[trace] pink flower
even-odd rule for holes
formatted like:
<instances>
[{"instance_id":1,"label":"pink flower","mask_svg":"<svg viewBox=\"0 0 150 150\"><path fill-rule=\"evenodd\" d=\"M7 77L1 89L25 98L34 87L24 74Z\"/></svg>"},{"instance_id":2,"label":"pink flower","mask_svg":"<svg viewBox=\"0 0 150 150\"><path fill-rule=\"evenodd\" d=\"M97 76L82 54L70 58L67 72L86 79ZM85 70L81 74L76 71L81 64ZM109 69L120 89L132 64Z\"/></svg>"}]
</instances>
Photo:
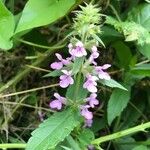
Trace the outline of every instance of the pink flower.
<instances>
[{"instance_id":1,"label":"pink flower","mask_svg":"<svg viewBox=\"0 0 150 150\"><path fill-rule=\"evenodd\" d=\"M51 68L54 69L59 70L64 66L62 65L67 65L71 62L70 61L69 59L63 59L61 55L57 53L55 54L57 58L59 61L57 61L51 64Z\"/></svg>"},{"instance_id":2,"label":"pink flower","mask_svg":"<svg viewBox=\"0 0 150 150\"><path fill-rule=\"evenodd\" d=\"M93 120L91 119L87 119L89 120L85 119L85 122L84 127L91 127L93 122Z\"/></svg>"},{"instance_id":3,"label":"pink flower","mask_svg":"<svg viewBox=\"0 0 150 150\"><path fill-rule=\"evenodd\" d=\"M106 64L102 66L99 66L95 67L95 70L98 75L99 78L101 79L110 80L110 75L106 72L104 71L110 67L112 66L110 64Z\"/></svg>"},{"instance_id":4,"label":"pink flower","mask_svg":"<svg viewBox=\"0 0 150 150\"><path fill-rule=\"evenodd\" d=\"M96 88L97 85L96 80L97 80L99 79L95 76L93 76L89 74L88 76L87 74L87 79L85 83L83 84L83 88L86 88L89 92L96 93L97 91L97 86Z\"/></svg>"},{"instance_id":5,"label":"pink flower","mask_svg":"<svg viewBox=\"0 0 150 150\"><path fill-rule=\"evenodd\" d=\"M72 71L71 73L71 71L63 70L62 71L64 74L60 76L60 80L59 85L63 88L65 88L69 86L69 85L74 83L74 81L72 77L71 76Z\"/></svg>"},{"instance_id":6,"label":"pink flower","mask_svg":"<svg viewBox=\"0 0 150 150\"><path fill-rule=\"evenodd\" d=\"M87 54L87 53L84 47L82 42L80 41L78 41L75 46L75 49L71 43L68 45L69 51L70 54L75 57L80 57L88 55Z\"/></svg>"},{"instance_id":7,"label":"pink flower","mask_svg":"<svg viewBox=\"0 0 150 150\"><path fill-rule=\"evenodd\" d=\"M90 109L90 106L88 105L84 105L86 106L81 106L81 115L87 120L91 120L93 117L93 113L88 110L89 107Z\"/></svg>"},{"instance_id":8,"label":"pink flower","mask_svg":"<svg viewBox=\"0 0 150 150\"><path fill-rule=\"evenodd\" d=\"M99 57L99 52L98 54L97 48L98 47L94 46L92 48L92 53L89 58L89 62L95 64L93 65L97 65L97 63L93 60Z\"/></svg>"},{"instance_id":9,"label":"pink flower","mask_svg":"<svg viewBox=\"0 0 150 150\"><path fill-rule=\"evenodd\" d=\"M50 102L49 106L51 107L49 108L56 109L60 110L61 109L63 104L66 104L66 100L65 97L61 97L58 93L54 93L54 96L56 99Z\"/></svg>"},{"instance_id":10,"label":"pink flower","mask_svg":"<svg viewBox=\"0 0 150 150\"><path fill-rule=\"evenodd\" d=\"M89 104L93 109L94 107L94 106L99 104L99 101L96 99L97 95L98 94L93 93L90 95L91 96L85 99L89 102Z\"/></svg>"}]
</instances>

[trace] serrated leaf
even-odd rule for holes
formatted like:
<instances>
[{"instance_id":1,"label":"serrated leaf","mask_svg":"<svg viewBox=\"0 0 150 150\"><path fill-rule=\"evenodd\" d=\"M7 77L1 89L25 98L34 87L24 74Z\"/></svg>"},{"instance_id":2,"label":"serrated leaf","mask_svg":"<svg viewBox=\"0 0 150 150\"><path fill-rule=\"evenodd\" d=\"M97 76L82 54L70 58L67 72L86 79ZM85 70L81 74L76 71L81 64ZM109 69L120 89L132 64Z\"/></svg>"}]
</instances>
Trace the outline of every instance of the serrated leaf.
<instances>
[{"instance_id":1,"label":"serrated leaf","mask_svg":"<svg viewBox=\"0 0 150 150\"><path fill-rule=\"evenodd\" d=\"M109 80L99 80L100 83L107 86L114 88L118 88L124 90L128 90L116 81L112 79Z\"/></svg>"},{"instance_id":2,"label":"serrated leaf","mask_svg":"<svg viewBox=\"0 0 150 150\"><path fill-rule=\"evenodd\" d=\"M150 5L145 3L146 4L143 4L139 5L132 10L130 12L128 16L128 20L133 21L141 25L149 31L150 31L150 12L149 14L150 10Z\"/></svg>"},{"instance_id":3,"label":"serrated leaf","mask_svg":"<svg viewBox=\"0 0 150 150\"><path fill-rule=\"evenodd\" d=\"M17 33L26 30L41 26L43 26L52 23L58 19L64 16L75 3L75 0L41 0L37 2L37 0L29 0L26 4L24 9L23 10L22 15L20 19L17 27L15 33Z\"/></svg>"},{"instance_id":4,"label":"serrated leaf","mask_svg":"<svg viewBox=\"0 0 150 150\"><path fill-rule=\"evenodd\" d=\"M71 100L74 101L80 101L81 99L81 101L85 99L87 97L88 91L87 90L83 88L83 84L84 80L82 75L79 83L76 79L75 81L76 82L67 89L66 97Z\"/></svg>"},{"instance_id":5,"label":"serrated leaf","mask_svg":"<svg viewBox=\"0 0 150 150\"><path fill-rule=\"evenodd\" d=\"M127 105L129 101L130 97L130 91L127 91L119 89L115 89L112 94L109 100L107 108L107 112L108 124L110 125L115 118L121 114L121 113Z\"/></svg>"},{"instance_id":6,"label":"serrated leaf","mask_svg":"<svg viewBox=\"0 0 150 150\"><path fill-rule=\"evenodd\" d=\"M1 0L0 1L0 48L4 50L8 50L8 49L12 48L13 44L11 38L13 36L14 30L15 25L14 18L13 14L7 9Z\"/></svg>"},{"instance_id":7,"label":"serrated leaf","mask_svg":"<svg viewBox=\"0 0 150 150\"><path fill-rule=\"evenodd\" d=\"M32 136L29 140L27 144L27 146L26 150L44 150L51 149L55 148L55 147L59 142L63 141L65 137L67 137L74 128L75 127L79 124L79 121L78 112L76 112L70 109L69 109L62 112L58 112L56 113L48 119L43 122L36 130L32 132Z\"/></svg>"},{"instance_id":8,"label":"serrated leaf","mask_svg":"<svg viewBox=\"0 0 150 150\"><path fill-rule=\"evenodd\" d=\"M79 72L82 65L84 61L84 57L80 57L82 58L76 58L76 59L73 64L72 74L74 75L75 73L75 75Z\"/></svg>"}]
</instances>

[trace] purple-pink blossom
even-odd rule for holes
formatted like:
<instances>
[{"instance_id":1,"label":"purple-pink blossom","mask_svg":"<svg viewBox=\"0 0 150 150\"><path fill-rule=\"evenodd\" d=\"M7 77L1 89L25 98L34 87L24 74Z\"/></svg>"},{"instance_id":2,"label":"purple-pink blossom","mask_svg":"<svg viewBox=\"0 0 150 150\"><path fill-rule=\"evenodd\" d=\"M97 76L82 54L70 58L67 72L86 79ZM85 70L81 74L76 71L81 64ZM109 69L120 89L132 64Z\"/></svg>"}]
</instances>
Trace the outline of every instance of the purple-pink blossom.
<instances>
[{"instance_id":1,"label":"purple-pink blossom","mask_svg":"<svg viewBox=\"0 0 150 150\"><path fill-rule=\"evenodd\" d=\"M93 122L93 120L91 119L87 119L89 120L85 119L85 123L84 126L87 127L91 127Z\"/></svg>"},{"instance_id":2,"label":"purple-pink blossom","mask_svg":"<svg viewBox=\"0 0 150 150\"><path fill-rule=\"evenodd\" d=\"M78 41L75 46L75 48L70 42L69 46L68 44L69 52L73 57L80 57L88 55L87 54L86 49L84 47L83 43L80 41Z\"/></svg>"},{"instance_id":3,"label":"purple-pink blossom","mask_svg":"<svg viewBox=\"0 0 150 150\"><path fill-rule=\"evenodd\" d=\"M70 61L67 57L67 59L63 59L61 55L58 53L55 54L57 58L59 61L53 62L51 65L52 70L53 69L59 70L64 66L62 65L67 65L71 62Z\"/></svg>"},{"instance_id":4,"label":"purple-pink blossom","mask_svg":"<svg viewBox=\"0 0 150 150\"><path fill-rule=\"evenodd\" d=\"M95 59L99 57L99 52L98 54L97 47L95 46L92 47L92 52L89 58L89 62L95 65L97 65L97 62L95 62Z\"/></svg>"},{"instance_id":5,"label":"purple-pink blossom","mask_svg":"<svg viewBox=\"0 0 150 150\"><path fill-rule=\"evenodd\" d=\"M97 95L96 93L92 93L88 98L86 98L87 101L92 108L96 107L94 106L97 105L99 104L99 101L96 99Z\"/></svg>"},{"instance_id":6,"label":"purple-pink blossom","mask_svg":"<svg viewBox=\"0 0 150 150\"><path fill-rule=\"evenodd\" d=\"M102 66L96 66L95 69L96 73L97 73L99 78L101 79L110 80L110 76L105 70L109 68L110 67L112 66L110 64L106 64Z\"/></svg>"},{"instance_id":7,"label":"purple-pink blossom","mask_svg":"<svg viewBox=\"0 0 150 150\"><path fill-rule=\"evenodd\" d=\"M83 105L85 106L81 106L81 115L87 120L92 120L93 116L93 113L88 110L89 107L90 109L90 106L88 105Z\"/></svg>"},{"instance_id":8,"label":"purple-pink blossom","mask_svg":"<svg viewBox=\"0 0 150 150\"><path fill-rule=\"evenodd\" d=\"M66 98L61 96L57 93L54 93L54 97L57 99L51 101L49 104L50 108L60 110L61 109L63 104L66 104Z\"/></svg>"},{"instance_id":9,"label":"purple-pink blossom","mask_svg":"<svg viewBox=\"0 0 150 150\"><path fill-rule=\"evenodd\" d=\"M86 76L87 79L85 83L84 82L83 87L87 89L89 92L96 93L97 91L97 86L96 88L97 84L96 80L97 80L99 79L95 76L93 76L89 74Z\"/></svg>"},{"instance_id":10,"label":"purple-pink blossom","mask_svg":"<svg viewBox=\"0 0 150 150\"><path fill-rule=\"evenodd\" d=\"M59 85L63 88L65 88L69 86L69 85L74 83L74 81L72 77L71 76L72 71L62 70L62 71L64 74L60 76L60 80Z\"/></svg>"}]
</instances>

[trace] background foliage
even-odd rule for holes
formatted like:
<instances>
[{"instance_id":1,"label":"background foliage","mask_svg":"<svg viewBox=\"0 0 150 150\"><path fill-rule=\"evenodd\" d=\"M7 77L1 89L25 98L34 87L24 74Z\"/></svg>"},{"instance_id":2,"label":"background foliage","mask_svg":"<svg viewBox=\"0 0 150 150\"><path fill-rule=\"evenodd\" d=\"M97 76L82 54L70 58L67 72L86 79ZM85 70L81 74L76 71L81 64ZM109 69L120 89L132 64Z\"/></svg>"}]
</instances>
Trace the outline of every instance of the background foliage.
<instances>
[{"instance_id":1,"label":"background foliage","mask_svg":"<svg viewBox=\"0 0 150 150\"><path fill-rule=\"evenodd\" d=\"M9 148L3 143L16 143L12 147L20 149L26 147L28 141L27 150L31 150L62 149L68 150L70 149L77 150L86 149L97 138L133 127L149 121L150 117L150 65L149 61L150 57L150 2L145 0L97 0L93 1L101 10L102 15L103 13L101 32L99 35L106 47L99 47L100 56L98 59L98 64L108 63L112 64L109 74L113 77L109 82L106 80L101 80L99 86L99 96L101 105L94 110L94 121L93 125L90 129L84 128L80 128L79 122L83 122L76 111L68 109L61 113L57 113L53 115L53 111L49 109L49 101L52 97L52 92L57 91L65 96L66 91L58 88L58 72L51 72L48 64L54 61L54 52L59 52L66 57L66 45L69 41L66 37L72 30L71 26L73 22L74 15L73 10L80 10L79 4L85 5L82 0L45 0L41 1L33 0L0 0L0 131L0 148ZM149 132L139 132L135 134L112 139L105 142L100 145L104 150L148 150L150 147L150 136ZM71 99L75 87L70 87L67 92L66 96ZM73 69L74 73L78 72L80 61L74 64ZM86 97L85 91L79 91L78 100ZM41 116L44 114L44 124L39 125L43 121ZM144 131L146 128L138 128L138 131ZM85 0L84 2L88 3L91 1Z\"/></svg>"}]
</instances>

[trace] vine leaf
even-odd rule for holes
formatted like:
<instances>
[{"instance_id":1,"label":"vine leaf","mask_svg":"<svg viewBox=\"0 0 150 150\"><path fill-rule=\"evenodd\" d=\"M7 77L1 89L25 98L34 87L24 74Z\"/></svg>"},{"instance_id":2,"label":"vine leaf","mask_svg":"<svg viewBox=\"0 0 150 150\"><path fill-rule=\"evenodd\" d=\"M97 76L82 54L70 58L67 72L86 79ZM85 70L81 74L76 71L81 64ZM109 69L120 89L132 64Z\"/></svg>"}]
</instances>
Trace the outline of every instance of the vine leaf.
<instances>
[{"instance_id":1,"label":"vine leaf","mask_svg":"<svg viewBox=\"0 0 150 150\"><path fill-rule=\"evenodd\" d=\"M20 19L17 27L15 33L16 33L30 29L37 27L46 25L51 23L64 16L75 3L75 0L55 0L41 0L37 2L37 0L29 0L26 4L24 9L22 13L22 15Z\"/></svg>"},{"instance_id":2,"label":"vine leaf","mask_svg":"<svg viewBox=\"0 0 150 150\"><path fill-rule=\"evenodd\" d=\"M52 116L46 120L41 124L40 125L36 130L32 132L32 136L29 140L27 144L27 146L26 150L44 150L56 148L54 147L60 142L64 140L70 133L74 128L75 127L79 124L79 119L78 112L74 111L70 109L68 109L62 112L58 112L56 113Z\"/></svg>"}]
</instances>

